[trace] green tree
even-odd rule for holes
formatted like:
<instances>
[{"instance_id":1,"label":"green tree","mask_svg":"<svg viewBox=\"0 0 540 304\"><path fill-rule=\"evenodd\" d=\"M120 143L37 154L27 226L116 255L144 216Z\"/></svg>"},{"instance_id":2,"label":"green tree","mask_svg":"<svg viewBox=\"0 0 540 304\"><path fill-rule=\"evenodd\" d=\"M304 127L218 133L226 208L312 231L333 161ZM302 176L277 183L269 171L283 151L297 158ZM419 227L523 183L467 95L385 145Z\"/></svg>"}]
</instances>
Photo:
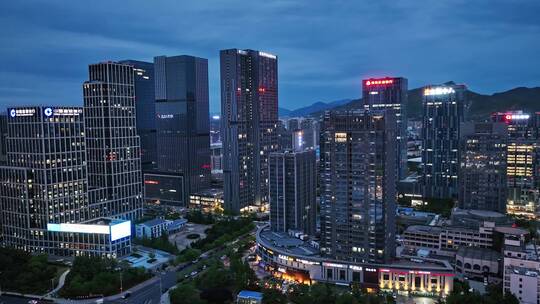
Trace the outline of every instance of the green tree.
<instances>
[{"instance_id":1,"label":"green tree","mask_svg":"<svg viewBox=\"0 0 540 304\"><path fill-rule=\"evenodd\" d=\"M193 284L180 284L174 289L170 293L170 299L172 304L203 304L207 302L199 298L199 294Z\"/></svg>"},{"instance_id":2,"label":"green tree","mask_svg":"<svg viewBox=\"0 0 540 304\"><path fill-rule=\"evenodd\" d=\"M346 292L338 296L337 297L335 303L338 304L356 304L360 303L358 301L351 293Z\"/></svg>"},{"instance_id":3,"label":"green tree","mask_svg":"<svg viewBox=\"0 0 540 304\"><path fill-rule=\"evenodd\" d=\"M185 248L187 249L183 250L181 254L177 257L178 262L182 263L186 262L190 262L200 257L201 253L201 250L192 248Z\"/></svg>"},{"instance_id":4,"label":"green tree","mask_svg":"<svg viewBox=\"0 0 540 304\"><path fill-rule=\"evenodd\" d=\"M265 304L286 304L287 302L287 298L280 290L271 288L268 288L263 290L263 298L262 303Z\"/></svg>"},{"instance_id":5,"label":"green tree","mask_svg":"<svg viewBox=\"0 0 540 304\"><path fill-rule=\"evenodd\" d=\"M296 284L298 285L294 285L290 288L289 297L289 298L293 303L298 304L309 304L313 303L313 299L310 292L310 288L308 285L302 284Z\"/></svg>"},{"instance_id":6,"label":"green tree","mask_svg":"<svg viewBox=\"0 0 540 304\"><path fill-rule=\"evenodd\" d=\"M314 301L313 303L316 304L334 303L336 298L334 293L329 283L322 284L318 283L313 285L312 284L310 291Z\"/></svg>"}]
</instances>

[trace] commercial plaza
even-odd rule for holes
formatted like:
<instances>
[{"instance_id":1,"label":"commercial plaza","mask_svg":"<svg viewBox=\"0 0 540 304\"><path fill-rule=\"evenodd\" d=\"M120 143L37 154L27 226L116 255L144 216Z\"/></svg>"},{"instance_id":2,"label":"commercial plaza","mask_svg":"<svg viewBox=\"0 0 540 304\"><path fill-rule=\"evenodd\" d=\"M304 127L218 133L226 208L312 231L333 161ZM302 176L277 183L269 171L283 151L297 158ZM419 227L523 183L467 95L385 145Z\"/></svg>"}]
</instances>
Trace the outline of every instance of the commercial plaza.
<instances>
[{"instance_id":1,"label":"commercial plaza","mask_svg":"<svg viewBox=\"0 0 540 304\"><path fill-rule=\"evenodd\" d=\"M287 280L308 284L316 282L325 282L348 286L353 283L357 283L369 291L379 291L396 293L402 295L447 296L453 289L454 271L448 261L423 258L397 258L388 264L361 263L346 261L339 261L321 256L315 244L290 236L285 233L272 232L267 225L257 231L256 237L259 266L270 272L275 276Z\"/></svg>"}]
</instances>

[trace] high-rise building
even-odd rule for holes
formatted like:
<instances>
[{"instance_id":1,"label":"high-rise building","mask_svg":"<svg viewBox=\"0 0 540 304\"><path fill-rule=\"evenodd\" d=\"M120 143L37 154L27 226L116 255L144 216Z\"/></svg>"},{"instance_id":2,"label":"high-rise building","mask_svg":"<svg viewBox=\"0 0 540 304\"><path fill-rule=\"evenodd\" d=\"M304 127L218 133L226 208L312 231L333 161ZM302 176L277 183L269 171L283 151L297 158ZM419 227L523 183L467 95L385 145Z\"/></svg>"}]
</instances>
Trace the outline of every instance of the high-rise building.
<instances>
[{"instance_id":1,"label":"high-rise building","mask_svg":"<svg viewBox=\"0 0 540 304\"><path fill-rule=\"evenodd\" d=\"M7 162L7 124L8 116L4 113L0 113L0 165L5 165Z\"/></svg>"},{"instance_id":2,"label":"high-rise building","mask_svg":"<svg viewBox=\"0 0 540 304\"><path fill-rule=\"evenodd\" d=\"M134 220L142 216L143 191L141 168L140 140L136 130L135 86L133 65L110 62L89 65L89 80L83 83L84 111L88 172L88 183L90 199L90 218L110 217Z\"/></svg>"},{"instance_id":3,"label":"high-rise building","mask_svg":"<svg viewBox=\"0 0 540 304\"><path fill-rule=\"evenodd\" d=\"M519 111L495 113L492 116L492 121L505 123L508 127L507 162L507 175L508 193L506 207L506 211L510 214L521 216L533 219L540 216L540 139L538 131L540 124L538 124L540 115L539 113L532 115Z\"/></svg>"},{"instance_id":4,"label":"high-rise building","mask_svg":"<svg viewBox=\"0 0 540 304\"><path fill-rule=\"evenodd\" d=\"M343 260L380 263L390 260L395 254L396 173L396 116L383 111L373 111L361 110L348 112L327 112L321 125L319 176L320 196L321 251L324 255Z\"/></svg>"},{"instance_id":5,"label":"high-rise building","mask_svg":"<svg viewBox=\"0 0 540 304\"><path fill-rule=\"evenodd\" d=\"M93 217L89 210L87 159L85 136L85 124L82 107L23 107L9 109L7 147L8 165L0 167L0 215L4 237L2 241L4 245L31 252L46 253L56 255L95 255L113 257L130 253L130 222Z\"/></svg>"},{"instance_id":6,"label":"high-rise building","mask_svg":"<svg viewBox=\"0 0 540 304\"><path fill-rule=\"evenodd\" d=\"M398 152L396 168L398 174L397 178L400 180L406 178L407 174L407 114L408 92L408 79L401 77L375 78L366 79L362 81L362 101L365 109L372 110L383 110L388 111L396 116L397 129L397 142L398 146L396 148Z\"/></svg>"},{"instance_id":7,"label":"high-rise building","mask_svg":"<svg viewBox=\"0 0 540 304\"><path fill-rule=\"evenodd\" d=\"M423 194L424 199L434 198L441 199L455 199L458 195L459 149L460 139L460 124L464 121L466 104L465 94L467 88L463 85L449 85L439 86L428 86L423 89L423 125L422 132Z\"/></svg>"},{"instance_id":8,"label":"high-rise building","mask_svg":"<svg viewBox=\"0 0 540 304\"><path fill-rule=\"evenodd\" d=\"M316 231L316 193L317 180L315 150L306 150L302 152L294 152L288 151L271 153L269 157L269 191L270 213L270 224L273 231L284 232L291 230L301 231L307 234L314 236Z\"/></svg>"},{"instance_id":9,"label":"high-rise building","mask_svg":"<svg viewBox=\"0 0 540 304\"><path fill-rule=\"evenodd\" d=\"M303 136L303 148L306 149L314 149L316 146L316 137L318 137L317 127L316 124L317 124L315 120L311 118L304 118L300 124L300 128L302 132Z\"/></svg>"},{"instance_id":10,"label":"high-rise building","mask_svg":"<svg viewBox=\"0 0 540 304\"><path fill-rule=\"evenodd\" d=\"M153 63L133 60L119 61L119 63L131 65L134 69L135 96L136 118L136 125L137 133L140 137L141 153L141 165L143 171L152 171L157 165L157 157L156 126L155 93L154 68Z\"/></svg>"},{"instance_id":11,"label":"high-rise building","mask_svg":"<svg viewBox=\"0 0 540 304\"><path fill-rule=\"evenodd\" d=\"M156 89L157 135L158 171L179 173L183 175L185 185L184 200L183 204L187 206L189 195L209 186L211 174L210 155L208 78L208 59L185 55L179 56L160 56L154 58Z\"/></svg>"},{"instance_id":12,"label":"high-rise building","mask_svg":"<svg viewBox=\"0 0 540 304\"><path fill-rule=\"evenodd\" d=\"M221 89L221 102L224 178L224 193L225 209L237 212L246 207L265 205L268 201L268 155L278 149L278 139L276 130L278 122L278 65L276 56L265 52L250 50L229 49L220 51Z\"/></svg>"},{"instance_id":13,"label":"high-rise building","mask_svg":"<svg viewBox=\"0 0 540 304\"><path fill-rule=\"evenodd\" d=\"M291 118L287 120L287 128L290 132L298 130L300 127L300 122L298 118Z\"/></svg>"},{"instance_id":14,"label":"high-rise building","mask_svg":"<svg viewBox=\"0 0 540 304\"><path fill-rule=\"evenodd\" d=\"M494 211L502 213L506 213L507 181L507 174L506 170L507 166L507 131L506 124L502 123L478 123L468 122L461 125L461 158L459 174L459 206L463 209L472 209Z\"/></svg>"},{"instance_id":15,"label":"high-rise building","mask_svg":"<svg viewBox=\"0 0 540 304\"><path fill-rule=\"evenodd\" d=\"M279 151L289 150L293 148L293 143L292 132L285 127L285 123L281 120L279 120L277 124L276 132L277 132Z\"/></svg>"}]
</instances>

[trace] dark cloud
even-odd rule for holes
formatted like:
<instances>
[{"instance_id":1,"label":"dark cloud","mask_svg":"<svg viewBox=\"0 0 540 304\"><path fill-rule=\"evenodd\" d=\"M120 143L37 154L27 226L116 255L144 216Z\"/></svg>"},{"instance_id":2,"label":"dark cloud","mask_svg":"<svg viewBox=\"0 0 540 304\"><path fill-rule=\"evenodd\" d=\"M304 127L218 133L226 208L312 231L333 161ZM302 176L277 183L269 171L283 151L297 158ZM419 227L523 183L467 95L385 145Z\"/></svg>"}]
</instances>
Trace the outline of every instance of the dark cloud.
<instances>
[{"instance_id":1,"label":"dark cloud","mask_svg":"<svg viewBox=\"0 0 540 304\"><path fill-rule=\"evenodd\" d=\"M210 59L211 110L219 110L218 50L233 47L265 50L279 55L280 83L280 106L295 108L314 102L360 96L360 78L372 76L399 75L407 77L412 87L452 80L466 83L475 91L489 93L519 86L538 86L540 82L540 2L536 0L441 0L437 1L405 0L386 1L268 0L142 1L33 1L1 1L0 9L0 106L15 104L81 104L81 83L86 79L87 64L104 60L136 59L151 61L155 55L192 54Z\"/></svg>"}]
</instances>

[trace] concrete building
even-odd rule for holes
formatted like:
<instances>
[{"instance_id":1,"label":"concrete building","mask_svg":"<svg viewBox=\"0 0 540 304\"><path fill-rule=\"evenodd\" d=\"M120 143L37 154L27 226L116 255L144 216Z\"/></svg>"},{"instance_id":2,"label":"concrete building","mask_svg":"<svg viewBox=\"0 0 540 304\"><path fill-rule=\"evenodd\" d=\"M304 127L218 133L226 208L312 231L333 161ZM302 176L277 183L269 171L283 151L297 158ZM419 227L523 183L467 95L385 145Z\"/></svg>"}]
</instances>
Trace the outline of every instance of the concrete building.
<instances>
[{"instance_id":1,"label":"concrete building","mask_svg":"<svg viewBox=\"0 0 540 304\"><path fill-rule=\"evenodd\" d=\"M271 153L269 157L269 191L270 213L270 223L273 231L287 232L289 230L298 230L313 236L316 232L316 199L317 175L315 154L315 150L308 150L301 152L293 152L291 151Z\"/></svg>"},{"instance_id":2,"label":"concrete building","mask_svg":"<svg viewBox=\"0 0 540 304\"><path fill-rule=\"evenodd\" d=\"M344 261L383 263L390 260L395 255L396 169L396 149L395 116L376 111L359 110L347 112L327 112L322 122L321 129L319 174L320 194L321 250L325 256Z\"/></svg>"},{"instance_id":3,"label":"concrete building","mask_svg":"<svg viewBox=\"0 0 540 304\"><path fill-rule=\"evenodd\" d=\"M372 110L384 110L396 116L396 137L397 147L396 168L398 172L397 180L401 180L407 177L407 143L408 139L407 132L407 115L408 93L408 79L401 77L388 77L376 79L372 78L362 80L362 102L365 109Z\"/></svg>"},{"instance_id":4,"label":"concrete building","mask_svg":"<svg viewBox=\"0 0 540 304\"><path fill-rule=\"evenodd\" d=\"M537 304L540 300L540 259L538 255L538 250L535 244L526 245L522 240L510 239L505 239L504 257L503 292L506 294L513 294L521 303L528 304Z\"/></svg>"},{"instance_id":5,"label":"concrete building","mask_svg":"<svg viewBox=\"0 0 540 304\"><path fill-rule=\"evenodd\" d=\"M157 218L152 220L136 225L136 238L157 238L161 237L164 233L171 234L177 232L184 227L187 223L187 219L167 220Z\"/></svg>"},{"instance_id":6,"label":"concrete building","mask_svg":"<svg viewBox=\"0 0 540 304\"><path fill-rule=\"evenodd\" d=\"M223 147L223 164L225 208L236 213L249 206L262 206L268 203L268 155L278 150L278 138L276 130L278 121L278 61L276 56L265 52L250 50L229 49L220 51L222 135Z\"/></svg>"},{"instance_id":7,"label":"concrete building","mask_svg":"<svg viewBox=\"0 0 540 304\"><path fill-rule=\"evenodd\" d=\"M211 177L209 123L208 68L208 59L191 56L184 55L180 56L159 56L154 58L156 89L157 143L157 169L161 172L182 174L184 183L183 204L187 206L189 195L209 186Z\"/></svg>"},{"instance_id":8,"label":"concrete building","mask_svg":"<svg viewBox=\"0 0 540 304\"><path fill-rule=\"evenodd\" d=\"M506 209L507 185L507 133L506 124L502 123L474 123L463 123L461 126L461 156L459 172L459 206L463 209L485 210L505 213Z\"/></svg>"},{"instance_id":9,"label":"concrete building","mask_svg":"<svg viewBox=\"0 0 540 304\"><path fill-rule=\"evenodd\" d=\"M442 86L428 86L423 89L423 118L422 139L423 183L423 195L425 199L433 198L442 199L458 198L458 177L460 156L459 152L460 136L460 124L464 121L466 102L465 96L466 88L464 85L446 85Z\"/></svg>"},{"instance_id":10,"label":"concrete building","mask_svg":"<svg viewBox=\"0 0 540 304\"><path fill-rule=\"evenodd\" d=\"M486 281L490 283L497 283L501 282L502 272L501 266L502 264L502 254L496 250L484 248L468 247L463 246L458 249L455 259L455 267L456 273L460 274L464 277L471 279Z\"/></svg>"}]
</instances>

